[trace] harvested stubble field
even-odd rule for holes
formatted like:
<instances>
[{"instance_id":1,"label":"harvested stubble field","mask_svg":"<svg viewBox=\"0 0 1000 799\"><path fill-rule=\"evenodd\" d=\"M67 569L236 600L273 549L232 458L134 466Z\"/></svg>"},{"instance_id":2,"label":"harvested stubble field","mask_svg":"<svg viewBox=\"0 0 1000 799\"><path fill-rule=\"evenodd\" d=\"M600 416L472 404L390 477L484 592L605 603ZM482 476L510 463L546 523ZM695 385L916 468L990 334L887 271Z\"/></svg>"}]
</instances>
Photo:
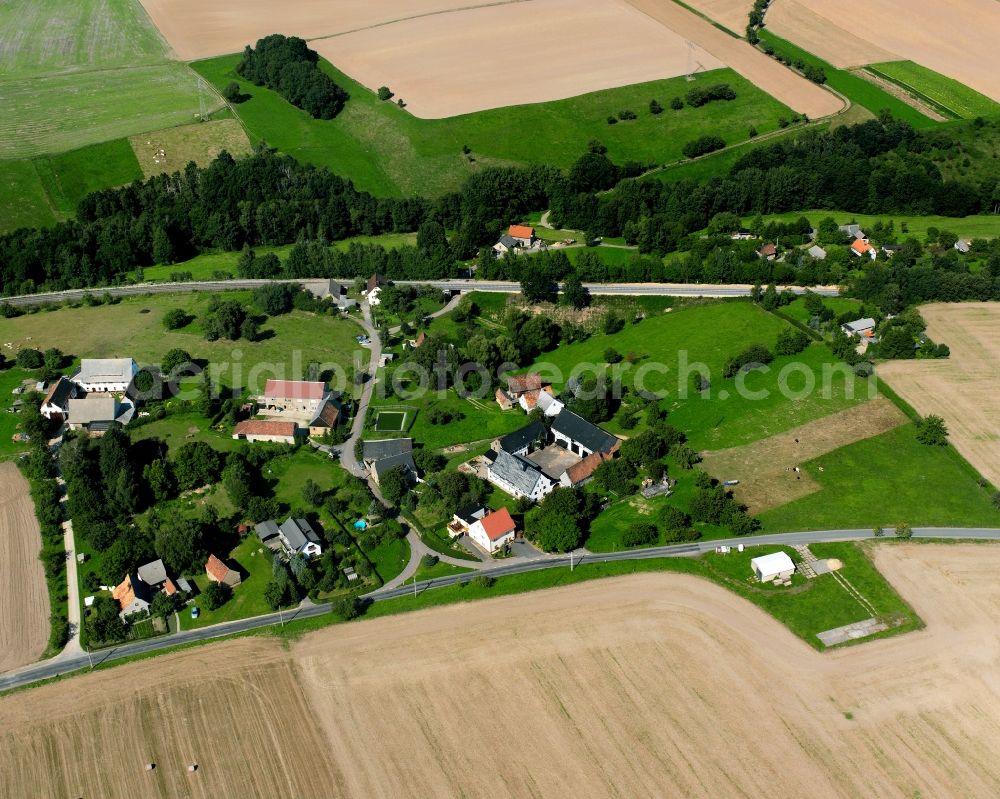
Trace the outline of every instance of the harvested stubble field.
<instances>
[{"instance_id":1,"label":"harvested stubble field","mask_svg":"<svg viewBox=\"0 0 1000 799\"><path fill-rule=\"evenodd\" d=\"M946 343L952 353L946 360L892 361L879 366L879 375L921 415L935 414L945 418L951 443L993 486L1000 486L1000 303L937 303L920 307L920 311L928 326L927 333L934 341Z\"/></svg>"},{"instance_id":2,"label":"harvested stubble field","mask_svg":"<svg viewBox=\"0 0 1000 799\"><path fill-rule=\"evenodd\" d=\"M876 547L876 564L928 624L922 631L820 655L757 607L704 580L684 575L636 575L368 621L309 634L286 650L279 641L246 639L218 644L49 685L0 700L0 786L11 799L68 796L221 797L462 796L662 796L666 784L677 796L796 795L805 783L814 797L995 796L1000 789L1000 678L993 666L1000 636L999 546L907 544ZM461 663L461 691L455 691L456 663Z\"/></svg>"},{"instance_id":3,"label":"harvested stubble field","mask_svg":"<svg viewBox=\"0 0 1000 799\"><path fill-rule=\"evenodd\" d=\"M753 6L753 0L685 0L684 4L694 9L739 36L743 36L748 23L748 16Z\"/></svg>"},{"instance_id":4,"label":"harvested stubble field","mask_svg":"<svg viewBox=\"0 0 1000 799\"><path fill-rule=\"evenodd\" d=\"M878 398L813 421L771 437L743 446L703 453L703 465L708 472L720 480L739 479L733 495L754 514L782 505L822 489L804 469L796 472L794 468L821 455L860 440L874 437L906 422L906 416L886 398Z\"/></svg>"},{"instance_id":5,"label":"harvested stubble field","mask_svg":"<svg viewBox=\"0 0 1000 799\"><path fill-rule=\"evenodd\" d=\"M956 80L996 100L1000 100L1000 73L996 68L995 46L1000 34L1000 17L995 0L956 0L946 3L923 0L849 0L833 3L823 0L775 0L767 14L768 27L777 35L786 38L838 67L897 60L910 60ZM905 13L905 24L900 24L900 16Z\"/></svg>"},{"instance_id":6,"label":"harvested stubble field","mask_svg":"<svg viewBox=\"0 0 1000 799\"><path fill-rule=\"evenodd\" d=\"M371 89L387 84L417 117L440 118L491 108L539 102L729 65L789 107L817 118L838 112L843 105L835 96L790 72L692 12L668 0L511 0L507 2L464 3L460 0L386 0L377 4L352 2L332 16L328 3L300 2L283 16L282 32L312 39L312 45L329 61ZM190 59L237 51L275 29L273 6L260 0L234 8L225 0L167 2L163 0L144 0L145 7L176 53Z\"/></svg>"},{"instance_id":7,"label":"harvested stubble field","mask_svg":"<svg viewBox=\"0 0 1000 799\"><path fill-rule=\"evenodd\" d=\"M45 649L49 631L49 603L43 568L38 556L41 549L41 538L27 482L12 462L0 463L0 671L5 671L36 661Z\"/></svg>"}]
</instances>

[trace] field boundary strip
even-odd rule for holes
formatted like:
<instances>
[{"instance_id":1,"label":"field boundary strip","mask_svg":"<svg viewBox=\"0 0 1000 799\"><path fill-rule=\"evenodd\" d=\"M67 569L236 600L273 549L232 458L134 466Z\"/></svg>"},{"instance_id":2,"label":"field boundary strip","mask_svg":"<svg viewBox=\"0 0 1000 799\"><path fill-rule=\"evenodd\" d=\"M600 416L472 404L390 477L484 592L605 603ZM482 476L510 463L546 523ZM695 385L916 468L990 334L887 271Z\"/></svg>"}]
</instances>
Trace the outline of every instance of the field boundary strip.
<instances>
[{"instance_id":1,"label":"field boundary strip","mask_svg":"<svg viewBox=\"0 0 1000 799\"><path fill-rule=\"evenodd\" d=\"M961 114L937 100L925 94L915 87L900 79L883 72L873 65L867 65L859 72L867 72L897 86L940 113L955 120L964 118Z\"/></svg>"}]
</instances>

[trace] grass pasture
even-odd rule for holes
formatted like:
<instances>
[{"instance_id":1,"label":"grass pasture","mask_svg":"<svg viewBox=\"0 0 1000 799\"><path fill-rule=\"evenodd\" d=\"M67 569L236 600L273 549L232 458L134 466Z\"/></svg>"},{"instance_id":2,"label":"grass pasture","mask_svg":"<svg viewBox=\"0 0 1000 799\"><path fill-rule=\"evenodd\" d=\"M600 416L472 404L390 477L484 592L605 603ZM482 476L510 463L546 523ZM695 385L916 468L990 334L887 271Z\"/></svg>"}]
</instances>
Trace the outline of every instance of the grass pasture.
<instances>
[{"instance_id":1,"label":"grass pasture","mask_svg":"<svg viewBox=\"0 0 1000 799\"><path fill-rule=\"evenodd\" d=\"M211 112L222 106L222 100L184 64L165 63L145 66L74 73L66 73L0 81L0 106L5 112L0 120L0 159L16 159L77 149L87 145L190 122L202 111Z\"/></svg>"},{"instance_id":2,"label":"grass pasture","mask_svg":"<svg viewBox=\"0 0 1000 799\"><path fill-rule=\"evenodd\" d=\"M37 227L53 225L57 220L55 211L40 178L35 162L31 160L0 160L0 233L8 232L24 227Z\"/></svg>"},{"instance_id":3,"label":"grass pasture","mask_svg":"<svg viewBox=\"0 0 1000 799\"><path fill-rule=\"evenodd\" d=\"M866 68L875 74L896 84L908 92L931 105L949 117L970 119L979 116L997 116L1000 112L1000 104L960 82L922 66L912 61L895 61L870 65Z\"/></svg>"},{"instance_id":4,"label":"grass pasture","mask_svg":"<svg viewBox=\"0 0 1000 799\"><path fill-rule=\"evenodd\" d=\"M792 59L800 59L804 62L822 68L827 76L827 86L846 96L854 103L863 107L876 116L884 109L889 109L895 118L908 122L916 128L931 127L935 122L905 102L865 79L846 70L841 69L763 28L759 33L761 42L770 44L778 52Z\"/></svg>"},{"instance_id":5,"label":"grass pasture","mask_svg":"<svg viewBox=\"0 0 1000 799\"><path fill-rule=\"evenodd\" d=\"M858 223L864 228L880 221L884 223L894 222L897 240L902 241L912 236L922 240L926 238L929 227L951 231L962 238L995 238L1000 236L1000 215L976 215L960 218L931 215L921 216L861 214L843 210L809 210L767 215L763 217L765 223L772 221L781 222L792 222L804 216L815 226L826 217L832 218L839 224Z\"/></svg>"},{"instance_id":6,"label":"grass pasture","mask_svg":"<svg viewBox=\"0 0 1000 799\"><path fill-rule=\"evenodd\" d=\"M74 357L132 357L141 364L156 364L169 349L184 348L195 358L209 360L217 383L229 385L261 384L268 377L297 378L311 361L349 365L356 347L354 340L358 327L349 320L296 311L268 319L263 326L264 337L257 342L206 341L198 320L205 314L210 297L206 294L139 296L115 304L92 307L63 308L0 320L0 339L4 344L4 355L12 356L23 346L41 348L56 347ZM183 329L168 331L162 326L162 317L168 310L180 307L195 319ZM225 295L249 301L249 294L232 292Z\"/></svg>"},{"instance_id":7,"label":"grass pasture","mask_svg":"<svg viewBox=\"0 0 1000 799\"><path fill-rule=\"evenodd\" d=\"M0 6L0 74L3 78L111 67L129 67L163 61L167 54L167 46L139 3L135 0L6 0Z\"/></svg>"},{"instance_id":8,"label":"grass pasture","mask_svg":"<svg viewBox=\"0 0 1000 799\"><path fill-rule=\"evenodd\" d=\"M914 426L905 424L880 435L834 450L804 464L804 470L820 487L819 491L763 513L759 516L766 532L852 528L893 527L900 522L917 526L993 527L1000 524L1000 514L990 501L990 493L977 485L975 473L955 451L949 448L927 446L917 442Z\"/></svg>"},{"instance_id":9,"label":"grass pasture","mask_svg":"<svg viewBox=\"0 0 1000 799\"><path fill-rule=\"evenodd\" d=\"M240 56L226 56L194 63L194 68L219 89L235 78L250 99L235 108L255 140L261 139L301 160L323 166L353 180L358 187L381 195L438 195L456 188L471 172L488 165L538 163L568 168L585 150L589 140L596 137L607 145L610 157L618 163L631 160L664 164L679 159L683 145L710 127L730 143L746 139L750 124L762 132L776 129L778 118L792 112L731 70L715 70L699 76L697 82L729 82L737 92L737 100L674 112L666 107L672 97L683 95L692 85L680 77L586 94L569 99L479 112L443 119L419 119L392 104L380 102L368 89L324 61L323 68L352 95L343 113L334 121L314 120L271 91L237 79L233 70ZM606 118L622 109L634 109L639 119L608 126ZM660 116L650 115L647 104L656 97L666 109ZM464 144L471 148L474 162L461 153Z\"/></svg>"},{"instance_id":10,"label":"grass pasture","mask_svg":"<svg viewBox=\"0 0 1000 799\"><path fill-rule=\"evenodd\" d=\"M380 433L385 432L402 432L406 426L407 413L402 411L378 411L375 423L375 430Z\"/></svg>"},{"instance_id":11,"label":"grass pasture","mask_svg":"<svg viewBox=\"0 0 1000 799\"><path fill-rule=\"evenodd\" d=\"M247 154L251 151L249 139L238 121L231 118L222 118L205 122L179 126L131 136L128 142L145 177L182 171L191 160L200 166L206 166L224 150L235 158Z\"/></svg>"}]
</instances>

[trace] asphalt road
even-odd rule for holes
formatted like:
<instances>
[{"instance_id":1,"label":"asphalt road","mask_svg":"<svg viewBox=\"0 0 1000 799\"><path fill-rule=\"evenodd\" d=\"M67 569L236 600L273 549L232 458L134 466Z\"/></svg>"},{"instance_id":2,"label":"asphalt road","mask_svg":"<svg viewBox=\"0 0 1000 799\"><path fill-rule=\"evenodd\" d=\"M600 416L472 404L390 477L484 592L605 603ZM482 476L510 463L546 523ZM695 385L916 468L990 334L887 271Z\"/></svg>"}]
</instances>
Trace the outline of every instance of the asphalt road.
<instances>
[{"instance_id":1,"label":"asphalt road","mask_svg":"<svg viewBox=\"0 0 1000 799\"><path fill-rule=\"evenodd\" d=\"M154 283L72 290L0 298L0 302L6 302L19 307L79 300L87 293L100 297L106 293L114 297L120 297L189 292L212 292L256 288L274 281L247 279L237 279L224 281L196 281L172 283ZM656 283L633 284L625 283L584 283L594 295L623 295L733 297L748 296L753 288L748 285L680 284ZM454 279L429 281L395 281L402 285L431 285L439 288L465 292L474 291L516 293L520 292L520 283L513 282ZM815 287L810 290L823 296L838 296L838 287ZM805 291L803 287L787 286L792 292L801 293ZM317 279L302 279L288 282L311 283ZM349 284L353 281L344 279L344 283Z\"/></svg>"},{"instance_id":2,"label":"asphalt road","mask_svg":"<svg viewBox=\"0 0 1000 799\"><path fill-rule=\"evenodd\" d=\"M855 530L834 530L772 534L733 539L707 541L628 551L596 554L583 552L571 555L547 556L532 560L508 562L480 571L437 578L391 589L380 589L365 597L376 602L422 592L470 580L481 574L497 577L556 568L568 568L572 557L573 566L582 564L670 557L690 557L709 551L722 544L789 545L872 538L871 529ZM57 658L0 676L0 691L13 689L96 665L178 646L318 616L329 612L329 605L305 603L299 608L182 632L172 635L125 644L86 655ZM918 538L942 538L1000 540L1000 528L914 528L914 536Z\"/></svg>"}]
</instances>

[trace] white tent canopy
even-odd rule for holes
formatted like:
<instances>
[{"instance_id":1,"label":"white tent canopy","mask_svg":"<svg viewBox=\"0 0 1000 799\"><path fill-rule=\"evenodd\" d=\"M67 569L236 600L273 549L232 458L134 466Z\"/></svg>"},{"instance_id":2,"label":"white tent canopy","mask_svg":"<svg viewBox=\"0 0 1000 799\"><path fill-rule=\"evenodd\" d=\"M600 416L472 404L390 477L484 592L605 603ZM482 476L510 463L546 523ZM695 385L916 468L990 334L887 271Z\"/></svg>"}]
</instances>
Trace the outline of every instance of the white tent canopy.
<instances>
[{"instance_id":1,"label":"white tent canopy","mask_svg":"<svg viewBox=\"0 0 1000 799\"><path fill-rule=\"evenodd\" d=\"M750 565L756 576L763 582L767 582L783 574L789 574L794 572L795 567L793 562L787 553L779 551L752 559Z\"/></svg>"}]
</instances>

